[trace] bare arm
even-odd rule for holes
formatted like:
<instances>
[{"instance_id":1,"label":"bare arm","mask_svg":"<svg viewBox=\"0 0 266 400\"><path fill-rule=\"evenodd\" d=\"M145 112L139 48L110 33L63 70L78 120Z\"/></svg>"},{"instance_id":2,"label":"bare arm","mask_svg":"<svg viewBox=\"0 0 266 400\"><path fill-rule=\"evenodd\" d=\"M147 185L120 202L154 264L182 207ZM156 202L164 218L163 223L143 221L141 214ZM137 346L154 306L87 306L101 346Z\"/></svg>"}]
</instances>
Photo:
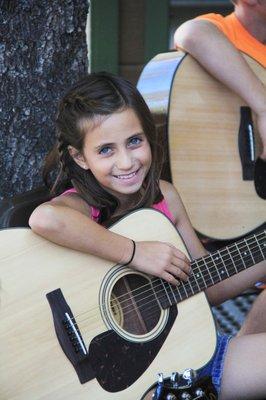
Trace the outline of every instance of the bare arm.
<instances>
[{"instance_id":1,"label":"bare arm","mask_svg":"<svg viewBox=\"0 0 266 400\"><path fill-rule=\"evenodd\" d=\"M190 255L194 259L199 258L207 254L206 250L203 246L195 232L195 231L191 223L182 200L174 186L168 182L161 180L160 183L160 187L165 199L166 199L168 206L175 220L175 224L177 229L183 240Z\"/></svg>"},{"instance_id":2,"label":"bare arm","mask_svg":"<svg viewBox=\"0 0 266 400\"><path fill-rule=\"evenodd\" d=\"M178 28L175 34L174 40L176 48L181 48L192 55L207 71L223 83L229 88L245 100L246 102L257 115L257 123L263 146L261 157L266 160L266 92L265 87L253 72L240 53L230 42L226 37L215 25L208 21L202 20L191 20L186 22Z\"/></svg>"},{"instance_id":3,"label":"bare arm","mask_svg":"<svg viewBox=\"0 0 266 400\"><path fill-rule=\"evenodd\" d=\"M80 200L71 198L73 196L64 196L64 200L59 198L54 201L43 204L36 208L30 217L29 224L33 231L43 237L57 244L83 252L88 253L107 259L116 263L126 263L130 258L132 251L132 244L129 239L110 231L93 221Z\"/></svg>"},{"instance_id":4,"label":"bare arm","mask_svg":"<svg viewBox=\"0 0 266 400\"><path fill-rule=\"evenodd\" d=\"M114 233L95 222L91 219L88 205L77 195L71 195L69 196L60 196L52 201L41 205L35 209L30 218L29 223L33 231L43 237L57 244L90 254L121 264L127 263L131 258L133 248L133 244L131 240L118 234ZM152 241L141 241L136 243L136 249L134 258L131 266L134 268L149 274L160 277L172 284L178 284L177 278L187 281L190 268L189 260L177 249L167 243Z\"/></svg>"}]
</instances>

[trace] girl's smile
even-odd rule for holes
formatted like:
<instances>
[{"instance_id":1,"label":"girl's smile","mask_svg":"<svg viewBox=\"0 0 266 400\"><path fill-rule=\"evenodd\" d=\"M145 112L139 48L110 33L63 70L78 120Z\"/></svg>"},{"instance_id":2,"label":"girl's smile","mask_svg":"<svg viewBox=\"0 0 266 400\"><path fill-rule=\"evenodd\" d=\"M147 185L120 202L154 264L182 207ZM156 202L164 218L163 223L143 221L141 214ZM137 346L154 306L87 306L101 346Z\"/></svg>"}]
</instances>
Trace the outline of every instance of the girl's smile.
<instances>
[{"instance_id":1,"label":"girl's smile","mask_svg":"<svg viewBox=\"0 0 266 400\"><path fill-rule=\"evenodd\" d=\"M84 121L84 131L86 132L82 154L70 147L69 149L70 153L81 167L85 169L90 170L99 183L108 191L116 196L121 200L125 201L127 197L139 191L150 168L151 164L151 149L138 117L132 109L126 109L126 110L109 115L111 116L103 117L93 128L89 122Z\"/></svg>"},{"instance_id":2,"label":"girl's smile","mask_svg":"<svg viewBox=\"0 0 266 400\"><path fill-rule=\"evenodd\" d=\"M137 171L127 174L118 175L114 175L116 178L124 180L125 182L129 182L135 179L132 178L137 177L137 175L139 171L139 168Z\"/></svg>"}]
</instances>

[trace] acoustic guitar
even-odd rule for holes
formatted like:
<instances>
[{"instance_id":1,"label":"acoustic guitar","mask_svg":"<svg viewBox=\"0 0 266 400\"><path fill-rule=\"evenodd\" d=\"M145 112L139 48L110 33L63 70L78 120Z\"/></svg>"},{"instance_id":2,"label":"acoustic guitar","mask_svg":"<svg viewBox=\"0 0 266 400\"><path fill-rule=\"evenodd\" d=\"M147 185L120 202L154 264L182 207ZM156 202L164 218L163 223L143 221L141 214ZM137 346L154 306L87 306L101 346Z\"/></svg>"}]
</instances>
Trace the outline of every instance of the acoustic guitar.
<instances>
[{"instance_id":1,"label":"acoustic guitar","mask_svg":"<svg viewBox=\"0 0 266 400\"><path fill-rule=\"evenodd\" d=\"M115 265L105 260L56 245L36 235L28 228L14 228L0 231L0 400L7 400L64 400L103 400L133 400L146 398L146 394L154 384L159 370L167 377L174 371L183 371L188 368L199 369L211 359L216 347L216 332L214 319L203 291L208 287L266 258L266 230L205 257L192 261L193 272L188 281L175 287L158 278L153 277L121 265ZM173 244L187 254L185 246L174 225L160 212L150 209L143 209L131 213L111 227L112 231L138 241L151 240L162 240Z\"/></svg>"},{"instance_id":2,"label":"acoustic guitar","mask_svg":"<svg viewBox=\"0 0 266 400\"><path fill-rule=\"evenodd\" d=\"M256 229L266 222L266 202L257 195L253 182L255 160L260 151L261 143L256 128L255 118L243 100L206 72L190 55L175 51L158 55L147 64L140 77L138 87L154 116L161 142L167 151L169 145L168 163L164 171L163 178L171 180L178 190L183 200L194 228L205 237L222 240L237 238ZM243 55L252 69L262 81L266 83L266 73L265 68L249 57Z\"/></svg>"}]
</instances>

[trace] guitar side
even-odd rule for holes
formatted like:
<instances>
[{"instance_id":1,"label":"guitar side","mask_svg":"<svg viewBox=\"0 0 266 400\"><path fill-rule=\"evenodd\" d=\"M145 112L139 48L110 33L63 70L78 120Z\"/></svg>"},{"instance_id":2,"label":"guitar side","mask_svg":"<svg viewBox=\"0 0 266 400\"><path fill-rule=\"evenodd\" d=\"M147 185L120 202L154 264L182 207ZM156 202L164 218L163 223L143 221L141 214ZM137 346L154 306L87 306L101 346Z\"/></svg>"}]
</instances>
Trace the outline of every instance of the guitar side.
<instances>
[{"instance_id":1,"label":"guitar side","mask_svg":"<svg viewBox=\"0 0 266 400\"><path fill-rule=\"evenodd\" d=\"M45 295L57 288L61 289L75 317L93 308L93 316L86 327L86 320L78 326L85 343L88 347L94 337L108 330L99 309L99 295L106 277L115 266L104 260L57 246L37 236L28 229L12 229L0 231L0 277L1 283L0 302L0 396L1 400L47 399L85 399L89 397L95 399L140 399L145 391L154 383L157 374L160 370L166 375L177 370L181 371L189 367L196 369L207 363L213 354L216 342L216 334L212 315L204 294L199 294L179 304L177 317L173 326L159 352L143 374L126 389L114 393L105 391L95 378L81 385L73 367L63 352L56 337L51 310ZM113 226L112 230L135 240L162 240L172 243L181 250L186 251L182 241L172 224L161 214L153 210L142 210L129 215ZM113 372L107 362L106 373ZM128 374L132 367L128 364Z\"/></svg>"}]
</instances>

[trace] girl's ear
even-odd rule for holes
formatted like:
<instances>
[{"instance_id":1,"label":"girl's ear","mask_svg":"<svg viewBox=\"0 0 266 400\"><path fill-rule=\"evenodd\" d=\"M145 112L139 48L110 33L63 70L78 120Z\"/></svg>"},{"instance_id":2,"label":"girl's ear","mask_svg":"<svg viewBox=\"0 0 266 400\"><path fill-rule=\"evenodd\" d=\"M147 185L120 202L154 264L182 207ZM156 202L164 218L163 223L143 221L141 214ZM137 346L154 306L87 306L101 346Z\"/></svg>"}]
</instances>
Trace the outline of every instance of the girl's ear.
<instances>
[{"instance_id":1,"label":"girl's ear","mask_svg":"<svg viewBox=\"0 0 266 400\"><path fill-rule=\"evenodd\" d=\"M82 168L86 170L90 169L89 168L87 165L86 161L81 153L75 148L71 146L68 146L68 150L70 155L77 164Z\"/></svg>"}]
</instances>

